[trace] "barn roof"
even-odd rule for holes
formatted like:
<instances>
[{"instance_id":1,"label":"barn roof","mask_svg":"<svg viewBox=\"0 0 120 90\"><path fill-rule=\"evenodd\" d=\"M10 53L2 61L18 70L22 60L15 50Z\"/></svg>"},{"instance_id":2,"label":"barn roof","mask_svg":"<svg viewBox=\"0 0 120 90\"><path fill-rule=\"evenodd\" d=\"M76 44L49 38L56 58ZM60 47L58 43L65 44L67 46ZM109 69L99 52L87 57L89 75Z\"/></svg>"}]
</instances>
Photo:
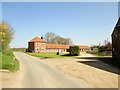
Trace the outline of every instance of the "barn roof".
<instances>
[{"instance_id":1,"label":"barn roof","mask_svg":"<svg viewBox=\"0 0 120 90\"><path fill-rule=\"evenodd\" d=\"M120 16L116 25L116 27L120 26Z\"/></svg>"},{"instance_id":2,"label":"barn roof","mask_svg":"<svg viewBox=\"0 0 120 90\"><path fill-rule=\"evenodd\" d=\"M80 49L90 49L90 47L88 46L83 46L79 45Z\"/></svg>"},{"instance_id":3,"label":"barn roof","mask_svg":"<svg viewBox=\"0 0 120 90\"><path fill-rule=\"evenodd\" d=\"M119 17L116 25L112 33L113 36L114 32L116 32L118 30L120 30L120 29L116 29L119 28L120 28L120 17Z\"/></svg>"},{"instance_id":4,"label":"barn roof","mask_svg":"<svg viewBox=\"0 0 120 90\"><path fill-rule=\"evenodd\" d=\"M73 46L74 45L69 45L57 44L46 44L46 48L50 48L55 49L59 48L62 49L69 49L69 46ZM82 49L90 49L90 47L88 46L80 45L76 45L74 46L79 46L81 50Z\"/></svg>"},{"instance_id":5,"label":"barn roof","mask_svg":"<svg viewBox=\"0 0 120 90\"><path fill-rule=\"evenodd\" d=\"M46 44L46 48L50 48L55 49L59 48L62 49L69 49L69 45L57 44Z\"/></svg>"}]
</instances>

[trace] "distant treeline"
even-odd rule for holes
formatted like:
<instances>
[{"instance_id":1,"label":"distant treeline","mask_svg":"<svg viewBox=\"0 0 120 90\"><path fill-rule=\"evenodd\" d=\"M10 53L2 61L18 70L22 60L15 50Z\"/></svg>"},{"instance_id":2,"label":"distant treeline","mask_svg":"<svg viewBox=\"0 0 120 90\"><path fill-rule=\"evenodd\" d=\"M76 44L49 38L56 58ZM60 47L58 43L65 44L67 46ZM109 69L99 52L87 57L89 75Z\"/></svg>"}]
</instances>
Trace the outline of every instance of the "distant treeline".
<instances>
[{"instance_id":1,"label":"distant treeline","mask_svg":"<svg viewBox=\"0 0 120 90\"><path fill-rule=\"evenodd\" d=\"M26 52L26 48L12 48L13 51L25 52Z\"/></svg>"}]
</instances>

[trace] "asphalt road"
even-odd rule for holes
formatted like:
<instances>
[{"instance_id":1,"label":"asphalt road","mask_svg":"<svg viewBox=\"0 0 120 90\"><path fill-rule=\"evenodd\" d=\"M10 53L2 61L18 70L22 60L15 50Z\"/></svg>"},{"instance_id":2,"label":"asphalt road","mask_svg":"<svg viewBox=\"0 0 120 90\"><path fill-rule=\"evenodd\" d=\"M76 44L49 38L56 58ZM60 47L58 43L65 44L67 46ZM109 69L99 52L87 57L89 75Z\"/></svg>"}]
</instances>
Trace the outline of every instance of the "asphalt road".
<instances>
[{"instance_id":1,"label":"asphalt road","mask_svg":"<svg viewBox=\"0 0 120 90\"><path fill-rule=\"evenodd\" d=\"M18 82L20 83L19 86L21 88L86 88L86 86L81 83L85 81L82 81L82 80L67 76L60 72L48 65L43 62L42 63L39 59L38 61L37 58L33 57L21 52L14 52L14 53L16 57L20 62L20 77Z\"/></svg>"}]
</instances>

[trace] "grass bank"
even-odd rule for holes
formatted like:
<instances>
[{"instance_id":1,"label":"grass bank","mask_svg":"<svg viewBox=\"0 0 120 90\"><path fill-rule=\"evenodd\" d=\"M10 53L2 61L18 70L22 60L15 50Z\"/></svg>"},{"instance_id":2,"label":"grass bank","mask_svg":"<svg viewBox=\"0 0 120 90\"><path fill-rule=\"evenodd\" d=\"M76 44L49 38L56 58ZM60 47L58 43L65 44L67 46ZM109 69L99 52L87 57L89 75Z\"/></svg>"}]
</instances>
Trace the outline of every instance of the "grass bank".
<instances>
[{"instance_id":1,"label":"grass bank","mask_svg":"<svg viewBox=\"0 0 120 90\"><path fill-rule=\"evenodd\" d=\"M0 69L6 69L11 71L15 71L19 70L19 61L15 58L13 53L12 50L7 50L9 51L2 52L2 61L0 63Z\"/></svg>"},{"instance_id":2,"label":"grass bank","mask_svg":"<svg viewBox=\"0 0 120 90\"><path fill-rule=\"evenodd\" d=\"M44 53L27 53L30 55L42 58L61 58L68 57L70 56L66 56L64 55L68 53L59 53L59 54L58 56L56 52L44 52L46 53L42 52Z\"/></svg>"}]
</instances>

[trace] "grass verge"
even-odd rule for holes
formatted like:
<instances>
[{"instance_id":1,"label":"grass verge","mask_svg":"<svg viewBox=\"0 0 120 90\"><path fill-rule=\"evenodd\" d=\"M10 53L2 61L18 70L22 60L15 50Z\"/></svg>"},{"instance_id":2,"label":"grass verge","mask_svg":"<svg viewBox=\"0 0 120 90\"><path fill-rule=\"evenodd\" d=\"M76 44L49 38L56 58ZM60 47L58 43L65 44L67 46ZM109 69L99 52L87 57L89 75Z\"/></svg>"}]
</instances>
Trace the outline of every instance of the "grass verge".
<instances>
[{"instance_id":1,"label":"grass verge","mask_svg":"<svg viewBox=\"0 0 120 90\"><path fill-rule=\"evenodd\" d=\"M9 51L2 52L2 61L0 63L0 69L5 69L15 72L13 71L18 71L19 69L19 61L15 58L13 53L12 50L7 50Z\"/></svg>"},{"instance_id":2,"label":"grass verge","mask_svg":"<svg viewBox=\"0 0 120 90\"><path fill-rule=\"evenodd\" d=\"M97 56L112 56L112 52L110 51L107 52L103 51L105 52L101 52L97 51L99 52L89 52L89 53L94 55Z\"/></svg>"},{"instance_id":3,"label":"grass verge","mask_svg":"<svg viewBox=\"0 0 120 90\"><path fill-rule=\"evenodd\" d=\"M45 52L41 53L27 53L30 55L42 58L61 58L68 57L70 56L65 56L66 53L60 53L58 56L57 53L53 52L49 52L43 53Z\"/></svg>"}]
</instances>

